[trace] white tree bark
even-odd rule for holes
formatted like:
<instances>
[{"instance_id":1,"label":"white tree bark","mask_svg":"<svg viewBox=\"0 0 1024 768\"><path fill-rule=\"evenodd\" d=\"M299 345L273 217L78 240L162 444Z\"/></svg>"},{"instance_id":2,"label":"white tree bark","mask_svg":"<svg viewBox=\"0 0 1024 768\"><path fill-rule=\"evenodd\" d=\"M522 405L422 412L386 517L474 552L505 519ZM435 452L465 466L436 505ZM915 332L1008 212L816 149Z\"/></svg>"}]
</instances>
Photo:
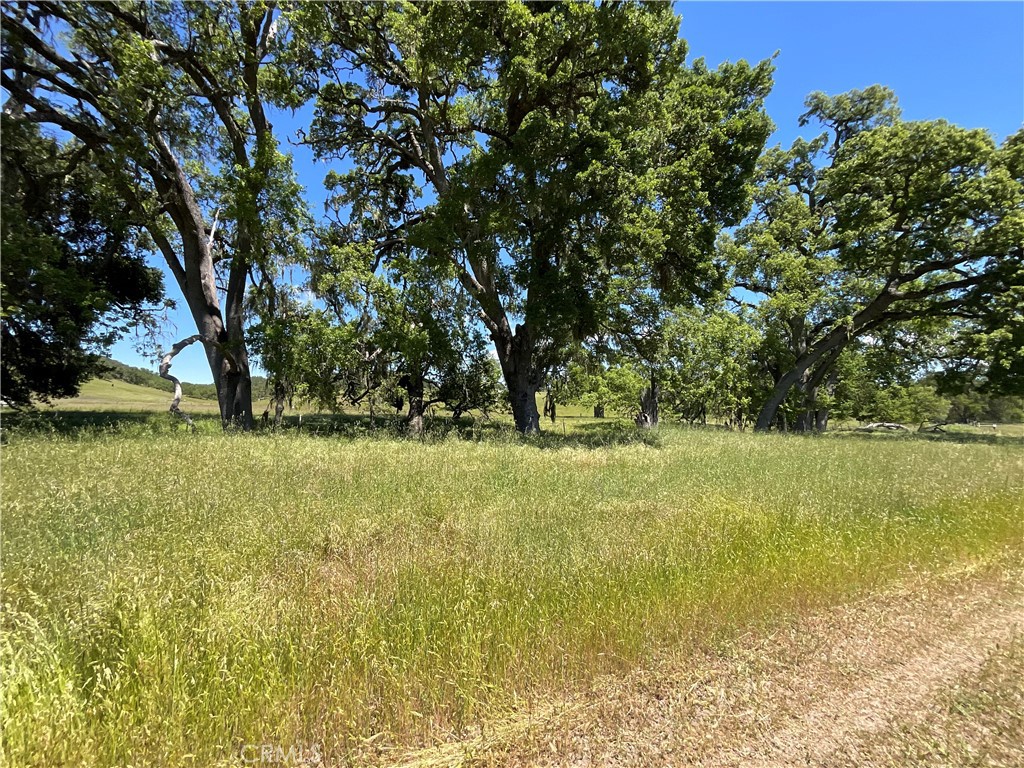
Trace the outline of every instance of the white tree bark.
<instances>
[{"instance_id":1,"label":"white tree bark","mask_svg":"<svg viewBox=\"0 0 1024 768\"><path fill-rule=\"evenodd\" d=\"M909 428L902 424L887 422L875 422L857 428L857 431L865 431L870 432L882 430L893 431L910 431Z\"/></svg>"},{"instance_id":2,"label":"white tree bark","mask_svg":"<svg viewBox=\"0 0 1024 768\"><path fill-rule=\"evenodd\" d=\"M174 395L169 410L173 414L179 417L195 432L196 427L193 421L179 406L183 395L179 379L169 373L173 357L184 349L197 341L203 341L201 335L197 334L180 341L173 345L170 351L163 355L159 368L159 376L174 383Z\"/></svg>"}]
</instances>

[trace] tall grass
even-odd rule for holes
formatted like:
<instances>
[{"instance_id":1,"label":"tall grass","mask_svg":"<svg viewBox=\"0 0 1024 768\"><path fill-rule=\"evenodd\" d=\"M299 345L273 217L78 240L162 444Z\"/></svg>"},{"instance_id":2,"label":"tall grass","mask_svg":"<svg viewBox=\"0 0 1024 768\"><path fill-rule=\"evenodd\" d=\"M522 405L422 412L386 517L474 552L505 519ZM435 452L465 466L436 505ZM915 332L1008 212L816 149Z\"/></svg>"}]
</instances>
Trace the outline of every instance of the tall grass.
<instances>
[{"instance_id":1,"label":"tall grass","mask_svg":"<svg viewBox=\"0 0 1024 768\"><path fill-rule=\"evenodd\" d=\"M3 448L3 747L10 765L229 765L241 763L244 744L311 745L329 762L460 732L503 710L641 659L666 644L697 639L876 585L906 570L1021 546L1024 539L1024 451L1016 445L973 445L905 440L813 439L665 430L655 444L559 448L559 441L437 441L162 434L97 435L84 441L42 436L17 438Z\"/></svg>"}]
</instances>

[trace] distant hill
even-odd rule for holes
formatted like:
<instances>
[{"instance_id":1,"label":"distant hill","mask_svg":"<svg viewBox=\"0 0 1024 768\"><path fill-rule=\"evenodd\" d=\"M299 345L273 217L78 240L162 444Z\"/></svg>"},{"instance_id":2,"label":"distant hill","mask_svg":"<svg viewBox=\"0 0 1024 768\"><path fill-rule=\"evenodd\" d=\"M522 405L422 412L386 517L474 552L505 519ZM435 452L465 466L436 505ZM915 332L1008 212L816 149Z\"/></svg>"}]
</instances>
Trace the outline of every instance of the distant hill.
<instances>
[{"instance_id":1,"label":"distant hill","mask_svg":"<svg viewBox=\"0 0 1024 768\"><path fill-rule=\"evenodd\" d=\"M170 389L157 389L116 379L105 379L94 378L83 384L77 397L55 400L45 408L61 411L69 411L164 412L168 410L172 395ZM204 398L193 398L185 395L182 406L185 411L191 415L202 414L215 414L219 411L217 401ZM162 384L170 384L162 380Z\"/></svg>"},{"instance_id":2,"label":"distant hill","mask_svg":"<svg viewBox=\"0 0 1024 768\"><path fill-rule=\"evenodd\" d=\"M110 381L122 381L127 383L173 393L173 384L151 371L122 363L111 358L103 358L99 378ZM183 395L187 398L217 400L216 387L212 384L198 384L182 382ZM252 388L254 397L260 397L267 389L266 377L252 376Z\"/></svg>"}]
</instances>

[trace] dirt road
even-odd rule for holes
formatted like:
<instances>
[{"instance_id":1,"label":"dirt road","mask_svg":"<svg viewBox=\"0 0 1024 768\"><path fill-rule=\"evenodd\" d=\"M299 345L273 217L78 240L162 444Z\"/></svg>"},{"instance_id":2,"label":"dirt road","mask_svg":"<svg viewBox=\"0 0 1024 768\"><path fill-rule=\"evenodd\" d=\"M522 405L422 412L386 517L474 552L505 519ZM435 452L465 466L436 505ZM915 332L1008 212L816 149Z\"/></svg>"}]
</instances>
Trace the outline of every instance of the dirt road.
<instances>
[{"instance_id":1,"label":"dirt road","mask_svg":"<svg viewBox=\"0 0 1024 768\"><path fill-rule=\"evenodd\" d=\"M396 761L403 765L546 766L748 766L752 767L957 765L1024 766L1024 574L1015 569L960 569L936 576L914 578L857 603L803 617L771 633L751 633L718 648L666 657L625 676L604 678L572 698L535 708L532 714L509 719L464 742L443 744Z\"/></svg>"}]
</instances>

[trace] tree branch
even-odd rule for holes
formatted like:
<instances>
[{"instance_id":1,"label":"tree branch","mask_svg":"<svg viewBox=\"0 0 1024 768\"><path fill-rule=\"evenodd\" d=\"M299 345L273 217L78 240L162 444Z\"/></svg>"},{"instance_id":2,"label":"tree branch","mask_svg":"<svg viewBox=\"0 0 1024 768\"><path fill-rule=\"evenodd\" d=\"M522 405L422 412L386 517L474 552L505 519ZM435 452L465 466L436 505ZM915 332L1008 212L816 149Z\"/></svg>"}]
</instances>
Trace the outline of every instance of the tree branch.
<instances>
[{"instance_id":1,"label":"tree branch","mask_svg":"<svg viewBox=\"0 0 1024 768\"><path fill-rule=\"evenodd\" d=\"M185 412L180 409L179 405L183 395L180 380L170 374L172 359L185 348L198 341L206 342L200 335L196 334L180 341L173 345L170 351L162 356L158 372L160 377L173 383L174 387L174 395L168 411L179 417L195 432L196 427L193 421Z\"/></svg>"}]
</instances>

